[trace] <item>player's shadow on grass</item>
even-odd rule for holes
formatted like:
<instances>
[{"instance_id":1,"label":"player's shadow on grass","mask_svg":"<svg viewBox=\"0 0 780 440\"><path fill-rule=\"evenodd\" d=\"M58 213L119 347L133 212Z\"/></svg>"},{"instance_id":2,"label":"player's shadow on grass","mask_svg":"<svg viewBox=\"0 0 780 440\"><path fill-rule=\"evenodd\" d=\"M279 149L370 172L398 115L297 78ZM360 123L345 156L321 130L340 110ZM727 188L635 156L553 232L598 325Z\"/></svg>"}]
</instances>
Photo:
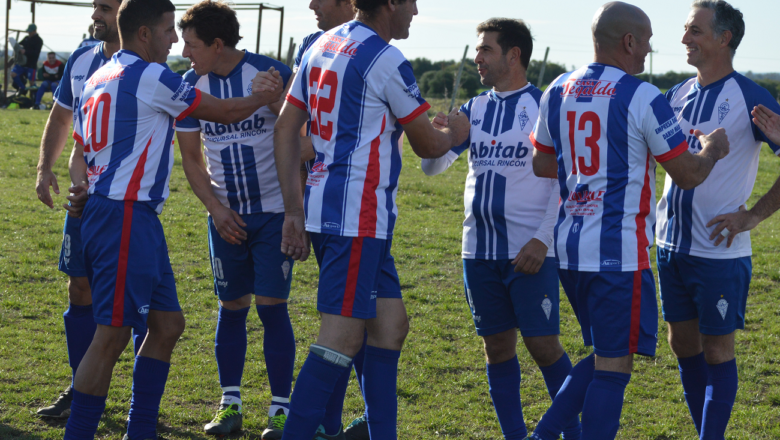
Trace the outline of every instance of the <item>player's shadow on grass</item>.
<instances>
[{"instance_id":1,"label":"player's shadow on grass","mask_svg":"<svg viewBox=\"0 0 780 440\"><path fill-rule=\"evenodd\" d=\"M177 438L183 438L195 440L207 439L212 440L216 438L220 440L234 440L238 439L245 440L260 440L262 431L261 430L256 432L247 430L246 429L229 435L221 436L217 436L206 434L202 432L195 433L197 432L186 431L173 427L158 425L158 434L163 439L174 436Z\"/></svg>"},{"instance_id":2,"label":"player's shadow on grass","mask_svg":"<svg viewBox=\"0 0 780 440\"><path fill-rule=\"evenodd\" d=\"M0 439L10 439L29 440L33 440L44 439L44 437L26 432L20 430L16 428L0 422Z\"/></svg>"}]
</instances>

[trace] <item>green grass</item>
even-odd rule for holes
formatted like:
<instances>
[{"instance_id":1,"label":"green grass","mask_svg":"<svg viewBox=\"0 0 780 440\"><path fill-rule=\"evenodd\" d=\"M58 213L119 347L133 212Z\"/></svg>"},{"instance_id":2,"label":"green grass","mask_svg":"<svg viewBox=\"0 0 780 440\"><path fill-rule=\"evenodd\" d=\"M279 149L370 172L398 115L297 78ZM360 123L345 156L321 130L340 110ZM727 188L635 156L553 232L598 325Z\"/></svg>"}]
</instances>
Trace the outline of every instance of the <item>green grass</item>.
<instances>
[{"instance_id":1,"label":"green grass","mask_svg":"<svg viewBox=\"0 0 780 440\"><path fill-rule=\"evenodd\" d=\"M399 434L406 438L424 439L453 438L494 439L502 437L488 393L481 343L476 336L462 290L460 248L463 185L467 163L459 159L450 171L433 179L423 176L418 160L406 146L398 198L400 214L393 247L412 327L401 359L399 375ZM38 146L47 113L27 111L0 111L0 316L0 439L62 439L64 423L39 420L34 412L55 397L70 380L61 314L66 308L66 277L56 269L64 211L51 211L36 200L34 188ZM218 308L212 293L207 247L205 210L192 194L182 172L178 152L171 185L171 197L162 216L181 301L188 325L174 355L160 419L162 433L169 439L204 439L201 426L212 418L220 393L212 348ZM780 439L780 355L777 350L780 334L780 318L777 306L780 283L778 265L780 222L775 216L754 230L754 277L748 302L747 329L736 336L741 383L727 439ZM639 358L626 395L619 439L693 439L694 431L683 399L676 364L666 342L665 324L660 326L658 355L653 359ZM244 438L258 438L264 426L266 407L270 399L262 351L262 326L253 312L248 322L250 343L242 393L246 407ZM317 270L313 259L295 266L290 308L297 340L297 369L301 366L309 345L314 341L319 321L315 306ZM107 408L97 433L100 439L119 439L129 405L132 358L129 347L116 367ZM523 348L519 350L525 418L530 429L535 425L550 403L541 374ZM575 362L586 355L570 306L562 301L562 342ZM763 195L777 176L778 162L765 147L754 193ZM353 380L345 406L344 422L361 413L362 403ZM65 179L65 158L60 159L55 173ZM663 173L659 169L659 195Z\"/></svg>"}]
</instances>

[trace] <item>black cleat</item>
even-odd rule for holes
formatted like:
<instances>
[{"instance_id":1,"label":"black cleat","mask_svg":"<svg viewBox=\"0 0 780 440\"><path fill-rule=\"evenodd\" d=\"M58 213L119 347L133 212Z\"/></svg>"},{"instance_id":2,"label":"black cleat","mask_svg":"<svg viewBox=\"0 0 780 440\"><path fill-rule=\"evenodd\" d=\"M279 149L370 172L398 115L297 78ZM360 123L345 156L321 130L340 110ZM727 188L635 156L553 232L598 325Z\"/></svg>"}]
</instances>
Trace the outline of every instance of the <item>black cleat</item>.
<instances>
[{"instance_id":1,"label":"black cleat","mask_svg":"<svg viewBox=\"0 0 780 440\"><path fill-rule=\"evenodd\" d=\"M221 404L213 420L204 427L205 433L215 435L225 435L242 430L243 415L238 404L234 403L229 405Z\"/></svg>"},{"instance_id":2,"label":"black cleat","mask_svg":"<svg viewBox=\"0 0 780 440\"><path fill-rule=\"evenodd\" d=\"M369 434L368 423L364 414L351 422L344 432L346 440L370 440Z\"/></svg>"},{"instance_id":3,"label":"black cleat","mask_svg":"<svg viewBox=\"0 0 780 440\"><path fill-rule=\"evenodd\" d=\"M71 410L71 403L73 399L73 391L72 386L68 386L51 405L38 409L37 414L38 416L46 418L66 419L69 417Z\"/></svg>"}]
</instances>

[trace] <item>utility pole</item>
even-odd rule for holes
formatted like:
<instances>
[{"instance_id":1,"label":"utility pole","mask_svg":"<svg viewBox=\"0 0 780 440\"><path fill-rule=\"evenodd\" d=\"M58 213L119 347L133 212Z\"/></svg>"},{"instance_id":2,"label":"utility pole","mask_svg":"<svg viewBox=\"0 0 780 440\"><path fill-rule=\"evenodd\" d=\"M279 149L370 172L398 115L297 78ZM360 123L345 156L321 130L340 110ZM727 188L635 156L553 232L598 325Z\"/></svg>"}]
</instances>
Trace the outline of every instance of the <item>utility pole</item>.
<instances>
[{"instance_id":1,"label":"utility pole","mask_svg":"<svg viewBox=\"0 0 780 440\"><path fill-rule=\"evenodd\" d=\"M469 46L466 45L462 59L455 80L453 87L453 92L449 111L451 112L455 105L456 100L459 92L461 76L468 53Z\"/></svg>"},{"instance_id":2,"label":"utility pole","mask_svg":"<svg viewBox=\"0 0 780 440\"><path fill-rule=\"evenodd\" d=\"M649 54L650 56L650 60L649 79L649 83L653 85L653 54L658 52L654 50L652 50L652 46Z\"/></svg>"},{"instance_id":3,"label":"utility pole","mask_svg":"<svg viewBox=\"0 0 780 440\"><path fill-rule=\"evenodd\" d=\"M549 53L550 49L549 45L546 49L545 54L541 68L538 80L538 83L537 85L540 89L543 85L544 77Z\"/></svg>"}]
</instances>

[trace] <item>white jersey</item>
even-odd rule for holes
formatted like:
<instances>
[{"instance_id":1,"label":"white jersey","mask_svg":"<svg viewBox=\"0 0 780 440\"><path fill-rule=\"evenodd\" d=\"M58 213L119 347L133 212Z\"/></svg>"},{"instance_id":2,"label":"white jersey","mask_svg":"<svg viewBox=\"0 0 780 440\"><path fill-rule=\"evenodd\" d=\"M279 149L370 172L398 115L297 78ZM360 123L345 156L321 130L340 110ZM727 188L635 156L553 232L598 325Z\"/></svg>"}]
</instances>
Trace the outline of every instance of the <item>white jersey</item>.
<instances>
[{"instance_id":1,"label":"white jersey","mask_svg":"<svg viewBox=\"0 0 780 440\"><path fill-rule=\"evenodd\" d=\"M655 220L655 175L656 161L663 162L684 153L688 146L670 105L657 88L634 77L615 67L595 63L559 76L546 90L541 102L539 119L530 139L541 153L556 154L562 203L554 233L556 253L561 269L590 272L613 271L636 271L650 268L649 253Z\"/></svg>"},{"instance_id":2,"label":"white jersey","mask_svg":"<svg viewBox=\"0 0 780 440\"><path fill-rule=\"evenodd\" d=\"M74 125L76 124L77 112L73 110L79 108L79 100L84 83L101 67L110 60L105 57L103 50L104 42L96 45L87 47L80 48L71 54L66 64L62 79L54 95L54 101L60 106L69 110L73 111Z\"/></svg>"},{"instance_id":3,"label":"white jersey","mask_svg":"<svg viewBox=\"0 0 780 440\"><path fill-rule=\"evenodd\" d=\"M306 52L287 98L288 102L309 113L311 124L311 136L316 159L308 178L305 194L306 224L307 231L352 237L391 238L397 215L395 200L402 161L398 144L403 124L410 122L430 108L420 94L411 66L398 49L388 44L366 25L355 20L324 33Z\"/></svg>"},{"instance_id":4,"label":"white jersey","mask_svg":"<svg viewBox=\"0 0 780 440\"><path fill-rule=\"evenodd\" d=\"M471 123L469 138L461 145L453 148L442 158L421 160L423 171L429 175L437 174L450 166L461 153L468 151L469 170L466 180L464 197L465 215L462 244L462 258L467 259L514 259L519 252L533 237L548 245L548 257L554 257L553 230L557 217L559 186L557 180L537 177L533 174L530 134L537 119L542 91L529 84L520 90L498 93L490 91L481 94L462 106L460 111L466 114Z\"/></svg>"},{"instance_id":5,"label":"white jersey","mask_svg":"<svg viewBox=\"0 0 780 440\"><path fill-rule=\"evenodd\" d=\"M692 133L696 129L708 134L717 128L724 127L730 143L730 153L717 163L706 180L694 189L682 191L667 175L664 190L664 197L658 202L657 245L668 250L699 257L715 259L733 259L752 255L750 235L748 230L735 236L729 248L725 239L717 248L709 237L715 227L707 227L707 223L717 216L738 211L751 195L756 178L762 142L766 142L776 154L780 153L780 146L771 143L752 121L751 110L759 104L763 104L775 112L780 114L780 105L766 90L742 75L735 72L706 87L701 87L695 77L675 86L667 92L667 97L687 138L691 153L697 154L703 146Z\"/></svg>"},{"instance_id":6,"label":"white jersey","mask_svg":"<svg viewBox=\"0 0 780 440\"><path fill-rule=\"evenodd\" d=\"M205 149L206 164L214 193L223 205L241 214L270 213L285 212L274 160L273 131L277 116L265 105L244 121L227 125L200 120L189 117L176 124L176 130L186 132L200 132ZM226 77L212 73L201 77L191 70L184 75L185 81L204 92L223 99L251 95L251 81L259 71L266 71L273 66L281 75L285 85L290 80L291 70L282 63L265 56L246 52L243 58Z\"/></svg>"},{"instance_id":7,"label":"white jersey","mask_svg":"<svg viewBox=\"0 0 780 440\"><path fill-rule=\"evenodd\" d=\"M174 118L182 120L199 105L201 93L163 65L144 61L132 51L120 50L84 84L78 109L78 120L74 127L74 138L84 146L84 157L88 166L89 194L96 194L115 200L147 202L151 208L160 213L169 194L168 186L173 163L173 133Z\"/></svg>"}]
</instances>

